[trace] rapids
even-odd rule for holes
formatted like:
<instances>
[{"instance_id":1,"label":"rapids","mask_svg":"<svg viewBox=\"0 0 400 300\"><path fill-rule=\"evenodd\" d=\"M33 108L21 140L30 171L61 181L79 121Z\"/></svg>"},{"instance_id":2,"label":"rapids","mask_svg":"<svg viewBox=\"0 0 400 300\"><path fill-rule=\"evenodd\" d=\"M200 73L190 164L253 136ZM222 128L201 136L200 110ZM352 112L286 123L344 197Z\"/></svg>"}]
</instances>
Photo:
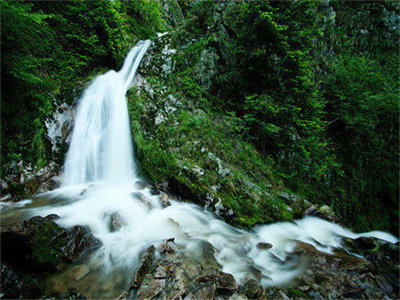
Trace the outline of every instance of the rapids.
<instances>
[{"instance_id":1,"label":"rapids","mask_svg":"<svg viewBox=\"0 0 400 300\"><path fill-rule=\"evenodd\" d=\"M358 234L334 224L317 218L309 217L293 222L276 223L257 227L251 232L232 227L220 219L214 214L197 205L171 200L171 205L163 209L158 195L153 195L148 187L140 190L134 182L141 180L137 177L125 93L132 85L141 60L150 44L150 41L144 41L135 46L129 53L120 72L110 71L94 79L79 101L73 134L64 169L62 188L39 196L24 208L28 215L46 215L55 213L61 217L56 222L66 227L78 224L89 226L93 234L103 242L103 246L91 259L91 263L101 260L103 274L110 274L116 270L133 270L140 252L151 244L156 245L165 239L175 238L175 243L187 251L195 250L199 241L208 241L215 249L215 256L223 271L234 275L235 279L239 281L257 269L263 273L261 283L264 287L272 285L282 285L291 281L301 271L301 267L286 259L287 255L294 247L297 240L310 243L320 250L330 252L336 247L340 247L342 237L355 238L361 236L373 236L393 242L398 241L394 236L381 232ZM109 216L117 211L124 223L121 229L111 233L108 224ZM270 250L260 250L256 245L261 242L273 244ZM139 193L148 201L147 205L138 198ZM130 272L126 272L124 283L129 281ZM118 289L115 285L109 289Z\"/></svg>"}]
</instances>

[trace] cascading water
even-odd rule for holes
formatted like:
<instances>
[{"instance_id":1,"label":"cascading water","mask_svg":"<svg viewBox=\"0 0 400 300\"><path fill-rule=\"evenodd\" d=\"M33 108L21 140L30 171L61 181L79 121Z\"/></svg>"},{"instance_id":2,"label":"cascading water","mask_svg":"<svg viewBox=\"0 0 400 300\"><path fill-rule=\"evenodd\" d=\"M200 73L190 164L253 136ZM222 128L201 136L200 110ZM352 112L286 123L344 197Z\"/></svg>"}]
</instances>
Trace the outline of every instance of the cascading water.
<instances>
[{"instance_id":1,"label":"cascading water","mask_svg":"<svg viewBox=\"0 0 400 300\"><path fill-rule=\"evenodd\" d=\"M60 215L58 223L66 227L80 224L89 226L93 234L103 241L103 247L96 253L94 265L100 259L104 267L102 272L106 273L116 269L134 269L139 253L151 244L156 245L167 238L175 238L176 244L188 251L195 249L200 241L206 241L214 247L217 261L222 267L223 271L233 274L238 281L256 270L262 273L261 284L265 286L285 283L293 279L300 270L284 260L286 256L293 248L298 240L310 243L322 251L329 252L335 247L340 247L341 237L375 236L393 242L398 240L394 237L382 232L356 234L335 224L315 218L307 218L291 223L277 223L256 228L253 233L234 228L197 205L172 201L170 206L163 208L160 204L158 196L153 196L148 188L140 190L135 187L135 170L125 93L132 83L141 60L150 44L149 40L140 43L130 51L120 72L110 71L96 78L87 89L80 100L70 148L66 160L63 187L47 194L46 206L38 208L29 208L30 214L43 216L53 213ZM102 284L82 287L87 296L105 298ZM110 215L118 213L124 224L120 230L111 233L109 226ZM267 251L258 249L256 245L261 242L269 242L274 246ZM59 281L66 282L63 276ZM125 277L129 280L129 272Z\"/></svg>"},{"instance_id":2,"label":"cascading water","mask_svg":"<svg viewBox=\"0 0 400 300\"><path fill-rule=\"evenodd\" d=\"M101 181L112 182L132 182L134 174L134 164L128 112L126 103L125 94L135 76L140 62L150 44L150 41L144 41L135 46L129 53L120 72L110 71L103 75L97 77L86 90L79 104L70 147L67 156L64 175L63 186L67 186Z\"/></svg>"}]
</instances>

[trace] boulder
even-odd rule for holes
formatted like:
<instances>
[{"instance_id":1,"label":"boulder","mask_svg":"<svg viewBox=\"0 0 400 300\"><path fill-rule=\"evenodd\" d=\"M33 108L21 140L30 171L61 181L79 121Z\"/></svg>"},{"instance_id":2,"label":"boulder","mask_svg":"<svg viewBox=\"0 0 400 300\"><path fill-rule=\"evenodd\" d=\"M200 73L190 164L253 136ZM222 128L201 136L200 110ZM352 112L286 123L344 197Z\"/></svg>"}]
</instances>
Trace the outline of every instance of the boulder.
<instances>
[{"instance_id":1,"label":"boulder","mask_svg":"<svg viewBox=\"0 0 400 300\"><path fill-rule=\"evenodd\" d=\"M238 289L238 285L236 281L232 275L228 273L225 273L221 271L217 273L216 290L217 293L223 295L230 295L237 291Z\"/></svg>"},{"instance_id":2,"label":"boulder","mask_svg":"<svg viewBox=\"0 0 400 300\"><path fill-rule=\"evenodd\" d=\"M245 296L250 299L254 299L258 297L262 292L262 288L258 283L257 281L251 278L246 278L243 285L243 291Z\"/></svg>"},{"instance_id":3,"label":"boulder","mask_svg":"<svg viewBox=\"0 0 400 300\"><path fill-rule=\"evenodd\" d=\"M259 249L264 250L268 250L272 248L273 246L272 244L268 243L260 242L262 243L259 243L255 246Z\"/></svg>"},{"instance_id":4,"label":"boulder","mask_svg":"<svg viewBox=\"0 0 400 300\"><path fill-rule=\"evenodd\" d=\"M108 225L110 232L115 232L119 230L125 223L125 222L122 218L119 213L115 212L109 216Z\"/></svg>"},{"instance_id":5,"label":"boulder","mask_svg":"<svg viewBox=\"0 0 400 300\"><path fill-rule=\"evenodd\" d=\"M1 245L2 261L20 270L31 272L56 271L63 263L72 261L85 252L91 251L101 246L101 241L91 235L86 227L78 225L71 228L66 229L59 226L53 221L59 217L55 215L50 215L46 217L37 216L21 223L13 224L1 230Z\"/></svg>"}]
</instances>

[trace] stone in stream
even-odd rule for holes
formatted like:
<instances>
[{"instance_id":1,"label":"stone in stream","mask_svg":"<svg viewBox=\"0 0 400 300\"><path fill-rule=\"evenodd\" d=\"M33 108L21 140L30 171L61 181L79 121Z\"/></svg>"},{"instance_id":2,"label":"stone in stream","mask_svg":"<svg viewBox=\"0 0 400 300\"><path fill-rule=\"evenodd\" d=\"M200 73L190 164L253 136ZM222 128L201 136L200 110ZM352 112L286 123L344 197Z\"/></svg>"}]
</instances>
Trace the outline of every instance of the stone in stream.
<instances>
[{"instance_id":1,"label":"stone in stream","mask_svg":"<svg viewBox=\"0 0 400 300\"><path fill-rule=\"evenodd\" d=\"M142 202L147 208L152 209L153 207L152 203L141 193L139 192L134 192L136 193L132 193L131 196L136 199Z\"/></svg>"},{"instance_id":2,"label":"stone in stream","mask_svg":"<svg viewBox=\"0 0 400 300\"><path fill-rule=\"evenodd\" d=\"M257 281L251 278L246 278L243 285L244 287L243 291L246 297L247 297L250 299L254 299L258 297L262 292L263 289L262 288L258 283Z\"/></svg>"},{"instance_id":3,"label":"stone in stream","mask_svg":"<svg viewBox=\"0 0 400 300\"><path fill-rule=\"evenodd\" d=\"M122 226L126 224L118 212L114 212L109 216L108 225L110 232L115 232L121 229Z\"/></svg>"},{"instance_id":4,"label":"stone in stream","mask_svg":"<svg viewBox=\"0 0 400 300\"><path fill-rule=\"evenodd\" d=\"M228 273L225 273L221 271L217 273L216 290L218 294L225 295L230 295L234 293L234 292L238 290L238 285L236 281L232 275Z\"/></svg>"},{"instance_id":5,"label":"stone in stream","mask_svg":"<svg viewBox=\"0 0 400 300\"><path fill-rule=\"evenodd\" d=\"M268 250L272 248L273 246L272 244L268 243L260 242L262 243L259 243L255 246L259 249L264 250Z\"/></svg>"}]
</instances>

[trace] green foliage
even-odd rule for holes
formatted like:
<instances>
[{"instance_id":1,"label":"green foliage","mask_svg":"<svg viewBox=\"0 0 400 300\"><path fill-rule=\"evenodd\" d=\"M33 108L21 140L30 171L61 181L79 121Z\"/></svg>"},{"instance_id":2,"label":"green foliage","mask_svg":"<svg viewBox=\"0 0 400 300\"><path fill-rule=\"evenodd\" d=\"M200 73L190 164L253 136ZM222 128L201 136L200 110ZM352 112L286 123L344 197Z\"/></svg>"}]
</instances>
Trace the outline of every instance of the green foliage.
<instances>
[{"instance_id":1,"label":"green foliage","mask_svg":"<svg viewBox=\"0 0 400 300\"><path fill-rule=\"evenodd\" d=\"M33 240L34 244L32 255L36 263L42 266L49 266L54 267L59 265L62 261L62 254L56 249L62 245L61 239L54 238L60 230L60 228L57 224L53 222L49 222L44 224L39 227L35 233Z\"/></svg>"},{"instance_id":2,"label":"green foliage","mask_svg":"<svg viewBox=\"0 0 400 300\"><path fill-rule=\"evenodd\" d=\"M156 32L161 32L165 29L161 11L160 4L158 1L148 0L139 0L131 1L125 0L120 0L120 9L123 13L125 17L126 29L128 32L139 39L147 39L156 36Z\"/></svg>"},{"instance_id":3,"label":"green foliage","mask_svg":"<svg viewBox=\"0 0 400 300\"><path fill-rule=\"evenodd\" d=\"M64 102L71 103L79 94L82 88L95 73L103 68L107 69L120 67L127 50L134 45L133 37L148 38L154 35L156 31L163 29L158 2L144 0L127 2L102 0L103 1L49 1L45 2L29 1L2 1L2 37L1 41L2 55L1 128L3 160L7 162L18 158L34 164L39 167L45 165L50 159L54 159L46 135L45 120L50 117L56 106Z\"/></svg>"},{"instance_id":4,"label":"green foliage","mask_svg":"<svg viewBox=\"0 0 400 300\"><path fill-rule=\"evenodd\" d=\"M343 167L344 173L341 184L344 188L347 201L341 199L336 204L342 212L344 217L356 228L380 228L393 231L398 230L398 219L397 222L394 209L399 201L398 194L399 147L398 149L399 125L398 115L399 107L398 97L399 93L399 69L396 56L386 58L386 65L381 65L376 59L366 54L353 55L345 54L339 56L336 62L332 67L332 73L328 76L324 85L327 102L326 111L329 119L328 134L332 141L339 159ZM377 218L366 217L371 208Z\"/></svg>"},{"instance_id":5,"label":"green foliage","mask_svg":"<svg viewBox=\"0 0 400 300\"><path fill-rule=\"evenodd\" d=\"M141 169L144 175L157 182L168 182L171 189L175 189L184 199L197 201L203 204L206 199L215 204L220 201L227 210L232 209L236 216L226 219L238 226L250 228L254 225L279 220L293 220L293 215L279 199L269 194L280 188L280 182L274 176L271 171L272 160L268 157L262 157L256 149L249 143L240 140L241 121L233 115L227 117L197 109L191 109L192 100L186 98L183 107L178 107L173 113L166 115L161 123L154 124L156 118L164 106L170 106L169 100L171 96L181 99L183 93L168 92L158 93L157 81L153 81L155 92L149 93L142 89L132 91L129 95L129 107L131 119L131 124Z\"/></svg>"}]
</instances>

